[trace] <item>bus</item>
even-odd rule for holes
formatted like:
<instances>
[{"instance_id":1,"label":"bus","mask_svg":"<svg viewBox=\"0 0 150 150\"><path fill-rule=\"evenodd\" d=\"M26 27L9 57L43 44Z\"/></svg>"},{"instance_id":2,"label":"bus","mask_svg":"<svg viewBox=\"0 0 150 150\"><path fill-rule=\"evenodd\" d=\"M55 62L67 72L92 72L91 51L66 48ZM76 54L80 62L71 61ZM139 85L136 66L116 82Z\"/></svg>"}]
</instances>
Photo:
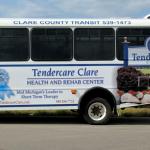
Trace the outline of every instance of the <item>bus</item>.
<instances>
[{"instance_id":1,"label":"bus","mask_svg":"<svg viewBox=\"0 0 150 150\"><path fill-rule=\"evenodd\" d=\"M130 107L145 106L150 104L150 20L148 18L136 19L127 18L119 19L110 18L106 19L62 19L12 18L6 18L0 19L0 111L19 110L78 110L88 124L104 124L108 123L113 114L117 115L117 109Z\"/></svg>"}]
</instances>

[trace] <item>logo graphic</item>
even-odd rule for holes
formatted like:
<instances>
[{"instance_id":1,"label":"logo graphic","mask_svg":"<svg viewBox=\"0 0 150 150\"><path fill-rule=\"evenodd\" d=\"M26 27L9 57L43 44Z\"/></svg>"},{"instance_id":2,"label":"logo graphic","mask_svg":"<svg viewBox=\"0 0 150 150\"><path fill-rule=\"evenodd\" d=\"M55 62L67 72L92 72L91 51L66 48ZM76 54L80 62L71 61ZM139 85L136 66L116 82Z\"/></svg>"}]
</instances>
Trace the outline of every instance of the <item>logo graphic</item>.
<instances>
[{"instance_id":1,"label":"logo graphic","mask_svg":"<svg viewBox=\"0 0 150 150\"><path fill-rule=\"evenodd\" d=\"M150 37L148 37L145 42L145 46L150 52Z\"/></svg>"},{"instance_id":2,"label":"logo graphic","mask_svg":"<svg viewBox=\"0 0 150 150\"><path fill-rule=\"evenodd\" d=\"M7 73L8 72L3 69L0 69L0 100L5 100L5 97L11 98L9 97L14 96L14 94L12 90L10 89L8 85L9 81L9 74Z\"/></svg>"}]
</instances>

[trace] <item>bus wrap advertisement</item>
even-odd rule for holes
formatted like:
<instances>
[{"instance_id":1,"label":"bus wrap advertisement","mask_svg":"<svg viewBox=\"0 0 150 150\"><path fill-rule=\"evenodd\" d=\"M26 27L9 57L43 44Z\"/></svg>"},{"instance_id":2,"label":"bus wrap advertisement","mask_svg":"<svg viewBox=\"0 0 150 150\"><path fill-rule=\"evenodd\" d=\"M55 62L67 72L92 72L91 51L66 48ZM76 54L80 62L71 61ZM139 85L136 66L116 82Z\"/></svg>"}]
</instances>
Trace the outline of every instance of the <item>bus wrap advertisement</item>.
<instances>
[{"instance_id":1,"label":"bus wrap advertisement","mask_svg":"<svg viewBox=\"0 0 150 150\"><path fill-rule=\"evenodd\" d=\"M49 104L53 105L70 104L74 104L78 106L79 99L83 93L88 89L86 88L91 88L95 86L104 86L108 85L110 87L115 84L112 76L109 73L107 81L105 78L105 73L111 70L112 74L114 74L115 67L108 66L107 68L103 69L103 66L82 66L78 65L74 67L68 65L67 67L54 65L48 66L34 66L30 66L20 67L21 66L14 67L10 66L6 67L1 67L0 72L0 106L5 105L9 106L16 105L44 105ZM70 89L77 89L77 94L72 94ZM21 77L16 76L16 72L21 72ZM14 70L15 67L15 72Z\"/></svg>"},{"instance_id":2,"label":"bus wrap advertisement","mask_svg":"<svg viewBox=\"0 0 150 150\"><path fill-rule=\"evenodd\" d=\"M140 105L150 104L150 66L149 68L150 62L150 38L147 38L145 41L145 45L141 46L124 46L124 56L125 66L121 68L118 69L117 74L117 87L118 89L117 94L119 95L120 99L120 103L125 106L131 106L135 104ZM128 44L130 43L126 43L124 44Z\"/></svg>"}]
</instances>

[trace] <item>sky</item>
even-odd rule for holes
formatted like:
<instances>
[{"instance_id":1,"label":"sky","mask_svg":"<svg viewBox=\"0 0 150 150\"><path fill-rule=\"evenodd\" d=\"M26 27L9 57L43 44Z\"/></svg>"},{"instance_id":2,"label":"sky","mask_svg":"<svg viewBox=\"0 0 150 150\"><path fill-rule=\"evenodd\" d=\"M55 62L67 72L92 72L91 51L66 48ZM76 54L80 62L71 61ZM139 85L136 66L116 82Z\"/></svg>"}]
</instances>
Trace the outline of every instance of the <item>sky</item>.
<instances>
[{"instance_id":1,"label":"sky","mask_svg":"<svg viewBox=\"0 0 150 150\"><path fill-rule=\"evenodd\" d=\"M9 17L18 18L109 18L124 17L139 18L143 18L145 15L150 14L150 0L0 0L0 17L3 18L11 18Z\"/></svg>"}]
</instances>

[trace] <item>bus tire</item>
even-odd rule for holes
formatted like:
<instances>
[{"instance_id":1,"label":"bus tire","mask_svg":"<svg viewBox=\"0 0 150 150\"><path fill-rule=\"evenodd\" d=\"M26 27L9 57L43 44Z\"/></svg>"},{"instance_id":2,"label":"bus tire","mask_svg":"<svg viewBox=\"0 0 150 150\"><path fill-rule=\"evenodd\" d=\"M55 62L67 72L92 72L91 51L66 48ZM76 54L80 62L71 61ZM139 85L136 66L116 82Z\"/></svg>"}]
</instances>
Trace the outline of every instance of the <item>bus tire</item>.
<instances>
[{"instance_id":1,"label":"bus tire","mask_svg":"<svg viewBox=\"0 0 150 150\"><path fill-rule=\"evenodd\" d=\"M96 125L101 124L101 125L103 124L107 124L111 116L112 112L110 104L107 102L108 101L104 99L99 97L97 97L88 102L85 106L85 108L83 112L83 117L86 122L90 124Z\"/></svg>"}]
</instances>

